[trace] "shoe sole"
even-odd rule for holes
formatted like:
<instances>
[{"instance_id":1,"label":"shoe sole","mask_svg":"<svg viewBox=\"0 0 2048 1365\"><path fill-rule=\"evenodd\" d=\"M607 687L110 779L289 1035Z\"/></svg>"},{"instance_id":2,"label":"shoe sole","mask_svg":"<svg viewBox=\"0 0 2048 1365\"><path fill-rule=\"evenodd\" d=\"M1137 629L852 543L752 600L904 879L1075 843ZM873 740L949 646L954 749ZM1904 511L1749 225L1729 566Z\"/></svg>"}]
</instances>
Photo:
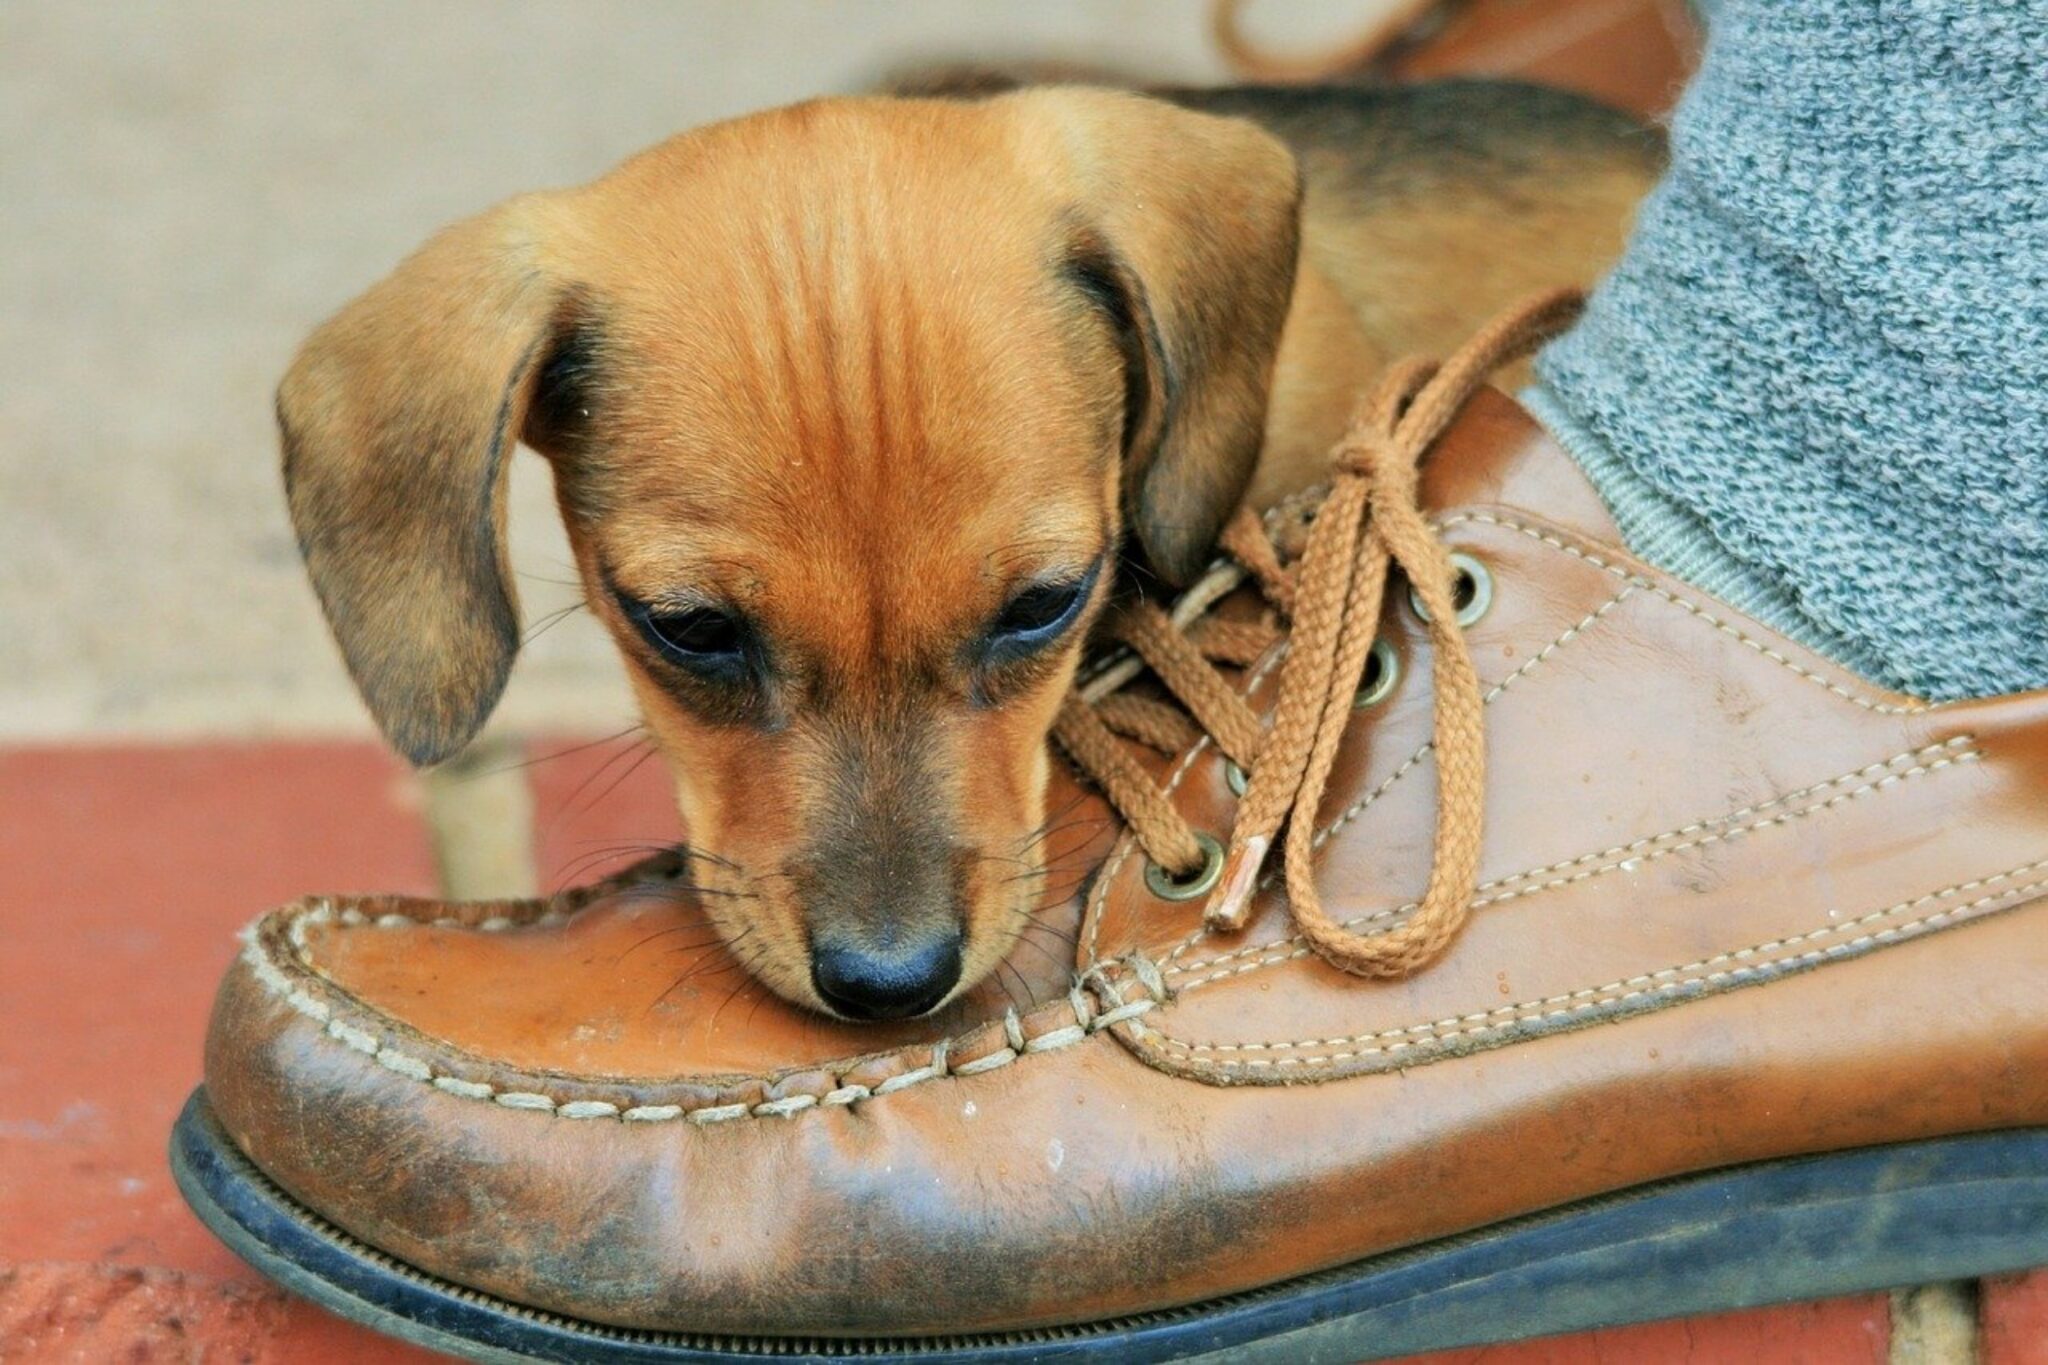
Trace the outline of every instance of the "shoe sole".
<instances>
[{"instance_id":1,"label":"shoe sole","mask_svg":"<svg viewBox=\"0 0 2048 1365\"><path fill-rule=\"evenodd\" d=\"M725 1362L753 1358L938 1362L1163 1361L1219 1356L1251 1361L1359 1361L1599 1327L2001 1273L2048 1263L2048 1128L2009 1130L1765 1162L1656 1183L1202 1304L1088 1324L1008 1333L909 1338L746 1337L641 1331L588 1322L505 1301L440 1279L364 1244L298 1203L255 1168L219 1124L201 1088L188 1101L171 1135L171 1166L180 1190L202 1222L256 1269L315 1303L395 1337L477 1361Z\"/></svg>"}]
</instances>

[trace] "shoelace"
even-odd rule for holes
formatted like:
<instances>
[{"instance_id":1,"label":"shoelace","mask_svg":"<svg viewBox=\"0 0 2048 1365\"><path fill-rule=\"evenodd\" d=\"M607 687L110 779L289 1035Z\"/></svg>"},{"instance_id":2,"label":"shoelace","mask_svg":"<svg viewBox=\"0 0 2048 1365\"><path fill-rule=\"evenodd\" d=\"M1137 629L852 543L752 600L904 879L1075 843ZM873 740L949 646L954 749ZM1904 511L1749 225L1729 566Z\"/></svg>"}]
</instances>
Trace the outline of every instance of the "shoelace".
<instances>
[{"instance_id":1,"label":"shoelace","mask_svg":"<svg viewBox=\"0 0 2048 1365\"><path fill-rule=\"evenodd\" d=\"M1483 705L1478 678L1457 621L1454 567L1418 504L1420 460L1487 376L1564 330L1580 311L1578 291L1553 291L1508 309L1442 363L1410 359L1389 369L1331 454L1331 481L1295 563L1255 515L1242 511L1225 532L1222 549L1258 587L1274 612L1259 622L1228 622L1204 615L1230 584L1184 601L1173 616L1148 603L1131 609L1115 631L1180 706L1121 689L1140 670L1136 661L1067 698L1053 732L1074 763L1104 793L1155 867L1184 885L1214 882L1203 914L1214 929L1241 930L1275 839L1285 830L1284 877L1294 926L1325 961L1348 972L1375 977L1407 976L1439 955L1461 928L1476 887L1484 798ZM1433 654L1433 738L1439 789L1435 851L1427 888L1406 920L1374 934L1353 933L1326 913L1314 883L1315 820L1376 636L1390 566L1400 568L1420 604ZM1174 754L1205 735L1248 777L1227 846L1194 830L1128 748L1126 739ZM1274 614L1292 619L1270 729L1216 666L1249 664L1284 635Z\"/></svg>"}]
</instances>

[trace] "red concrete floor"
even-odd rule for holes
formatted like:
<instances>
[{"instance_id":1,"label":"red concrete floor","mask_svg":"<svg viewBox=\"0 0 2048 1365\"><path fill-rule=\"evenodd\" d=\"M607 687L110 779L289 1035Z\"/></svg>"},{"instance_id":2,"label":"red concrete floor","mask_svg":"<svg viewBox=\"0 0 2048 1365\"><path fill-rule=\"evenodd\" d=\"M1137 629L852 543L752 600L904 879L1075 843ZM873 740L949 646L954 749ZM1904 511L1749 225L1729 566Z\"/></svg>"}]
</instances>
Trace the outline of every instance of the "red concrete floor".
<instances>
[{"instance_id":1,"label":"red concrete floor","mask_svg":"<svg viewBox=\"0 0 2048 1365\"><path fill-rule=\"evenodd\" d=\"M413 786L399 766L368 744L274 744L167 747L66 747L0 751L0 1150L0 1361L424 1361L433 1357L378 1337L275 1290L214 1241L182 1206L164 1166L169 1122L198 1076L200 1041L214 984L235 950L234 932L261 910L308 891L433 889L433 868ZM1865 1296L1427 1356L1428 1365L1587 1365L1598 1362L1862 1365L1887 1358L1886 1300ZM536 856L543 887L566 885L674 838L674 818L659 767L624 738L578 750L573 740L536 744L526 774L535 797ZM1986 1283L1982 1318L1985 1365L2048 1365L2048 1273Z\"/></svg>"}]
</instances>

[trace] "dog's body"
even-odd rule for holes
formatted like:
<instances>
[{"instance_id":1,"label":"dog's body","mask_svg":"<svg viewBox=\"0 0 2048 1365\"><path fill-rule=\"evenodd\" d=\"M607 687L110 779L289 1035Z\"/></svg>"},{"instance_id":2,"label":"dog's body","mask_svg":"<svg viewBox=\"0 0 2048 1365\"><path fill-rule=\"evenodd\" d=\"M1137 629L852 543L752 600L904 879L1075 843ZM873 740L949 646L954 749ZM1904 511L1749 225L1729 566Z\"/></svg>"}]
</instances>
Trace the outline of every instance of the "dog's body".
<instances>
[{"instance_id":1,"label":"dog's body","mask_svg":"<svg viewBox=\"0 0 2048 1365\"><path fill-rule=\"evenodd\" d=\"M1289 144L1303 170L1304 190L1297 291L1275 368L1265 442L1246 500L1261 509L1322 479L1327 454L1371 380L1387 364L1410 354L1446 355L1505 304L1543 287L1592 283L1618 255L1638 202L1663 168L1660 137L1621 114L1562 92L1511 83L1456 82L1429 85L1328 88L1260 87L1174 92L1167 97L1192 109L1254 121Z\"/></svg>"},{"instance_id":2,"label":"dog's body","mask_svg":"<svg viewBox=\"0 0 2048 1365\"><path fill-rule=\"evenodd\" d=\"M619 637L647 723L671 762L713 918L759 976L791 998L860 1018L921 1012L993 970L1033 904L1050 723L1125 553L1171 584L1197 572L1229 514L1312 484L1362 385L1392 356L1449 345L1504 302L1533 288L1592 280L1612 259L1660 160L1656 140L1618 115L1570 97L1520 86L1458 84L1374 90L1181 92L1164 100L1082 88L1029 89L981 100L842 99L785 108L673 138L583 189L524 197L446 231L313 336L279 392L289 496L309 568L356 680L385 731L415 761L436 761L467 742L495 702L519 640L503 553L503 464L520 436L549 457L591 604Z\"/></svg>"}]
</instances>

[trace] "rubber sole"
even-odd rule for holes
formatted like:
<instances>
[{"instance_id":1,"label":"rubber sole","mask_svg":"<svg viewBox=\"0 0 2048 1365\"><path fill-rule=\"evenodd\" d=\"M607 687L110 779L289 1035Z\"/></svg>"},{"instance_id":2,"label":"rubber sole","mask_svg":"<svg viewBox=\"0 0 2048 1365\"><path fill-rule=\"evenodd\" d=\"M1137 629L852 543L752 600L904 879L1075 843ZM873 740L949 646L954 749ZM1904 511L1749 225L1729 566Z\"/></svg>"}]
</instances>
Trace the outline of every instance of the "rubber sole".
<instances>
[{"instance_id":1,"label":"rubber sole","mask_svg":"<svg viewBox=\"0 0 2048 1365\"><path fill-rule=\"evenodd\" d=\"M444 1281L359 1242L277 1188L235 1147L200 1090L189 1099L171 1135L171 1165L181 1192L204 1223L256 1269L324 1307L402 1339L480 1361L724 1362L751 1358L905 1360L926 1364L1105 1360L1147 1362L1213 1357L1284 1362L1357 1361L1604 1326L2006 1272L2048 1263L2048 1129L2009 1130L1761 1163L1657 1183L1200 1305L1096 1323L1015 1333L891 1339L741 1337L643 1332L586 1322L515 1304Z\"/></svg>"}]
</instances>

